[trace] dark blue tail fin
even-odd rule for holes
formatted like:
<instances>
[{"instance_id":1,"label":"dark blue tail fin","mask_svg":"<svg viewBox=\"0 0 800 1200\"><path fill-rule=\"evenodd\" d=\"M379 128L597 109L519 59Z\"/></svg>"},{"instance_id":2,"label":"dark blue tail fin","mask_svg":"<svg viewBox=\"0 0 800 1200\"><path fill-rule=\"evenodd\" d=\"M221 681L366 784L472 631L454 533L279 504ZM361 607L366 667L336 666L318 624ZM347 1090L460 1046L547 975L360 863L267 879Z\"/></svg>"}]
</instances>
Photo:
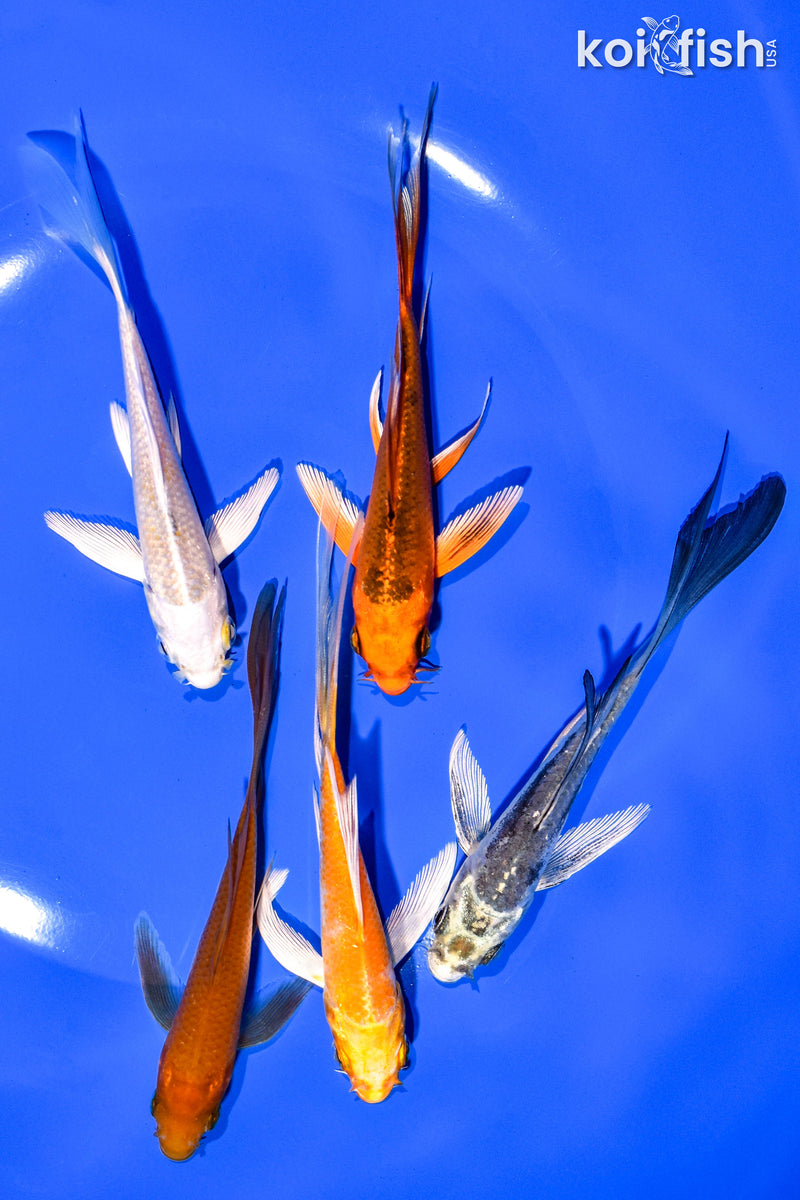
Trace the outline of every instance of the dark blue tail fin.
<instances>
[{"instance_id":1,"label":"dark blue tail fin","mask_svg":"<svg viewBox=\"0 0 800 1200\"><path fill-rule=\"evenodd\" d=\"M698 602L753 552L768 535L780 514L786 495L785 483L779 474L766 475L753 490L740 498L738 504L708 518L722 475L728 443L727 435L722 457L712 484L689 515L679 531L666 596L656 626L633 659L639 670L660 644Z\"/></svg>"}]
</instances>

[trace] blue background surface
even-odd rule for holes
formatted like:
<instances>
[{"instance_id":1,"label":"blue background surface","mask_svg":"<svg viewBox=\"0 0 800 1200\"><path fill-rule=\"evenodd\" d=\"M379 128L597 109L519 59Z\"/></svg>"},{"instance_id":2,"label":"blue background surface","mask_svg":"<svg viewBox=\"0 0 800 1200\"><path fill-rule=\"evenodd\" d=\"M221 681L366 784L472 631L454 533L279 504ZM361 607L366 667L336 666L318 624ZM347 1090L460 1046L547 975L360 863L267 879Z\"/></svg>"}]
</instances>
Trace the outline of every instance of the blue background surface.
<instances>
[{"instance_id":1,"label":"blue background surface","mask_svg":"<svg viewBox=\"0 0 800 1200\"><path fill-rule=\"evenodd\" d=\"M0 1191L4 1197L209 1197L250 1194L319 1197L457 1196L786 1198L800 1195L797 1076L798 474L797 358L799 157L797 12L791 3L707 3L678 15L711 37L777 39L778 68L699 68L691 79L645 69L577 68L577 35L634 40L640 11L630 4L185 4L51 3L8 7L0 23L0 350L5 428L2 442L5 785L0 861L3 1062ZM485 182L430 164L426 274L433 277L428 344L437 444L474 419L491 375L495 397L483 431L441 489L441 516L509 470L531 468L522 511L488 553L444 583L431 656L443 666L433 684L396 703L355 682L349 756L384 911L452 833L447 778L448 748L464 722L497 807L580 701L583 669L602 670L601 625L618 646L658 614L678 527L712 478L728 427L732 437L723 503L780 469L790 495L767 543L692 613L669 653L653 663L645 702L593 771L576 808L593 817L646 800L654 811L631 839L551 894L475 987L436 984L418 949L401 972L414 1033L406 1086L377 1108L356 1101L336 1067L318 992L271 1047L241 1054L219 1124L186 1166L161 1158L148 1109L163 1035L144 1008L132 953L132 922L146 908L185 978L226 857L226 822L241 806L252 743L242 645L229 683L204 696L179 688L157 654L141 591L82 558L44 527L45 508L134 519L130 488L106 411L123 390L113 299L72 253L44 237L21 163L26 130L70 130L79 104L134 235L140 319L162 382L177 391L190 479L205 514L280 457L284 479L256 534L225 573L243 632L265 579L289 576L282 682L268 771L267 852L290 869L282 904L312 929L319 928L313 815L314 517L293 472L301 457L337 471L364 497L373 473L366 404L376 368L390 360L396 317L396 271L384 142L402 102L418 132L431 79L439 80L430 156L446 150ZM261 977L282 974L263 951Z\"/></svg>"}]
</instances>

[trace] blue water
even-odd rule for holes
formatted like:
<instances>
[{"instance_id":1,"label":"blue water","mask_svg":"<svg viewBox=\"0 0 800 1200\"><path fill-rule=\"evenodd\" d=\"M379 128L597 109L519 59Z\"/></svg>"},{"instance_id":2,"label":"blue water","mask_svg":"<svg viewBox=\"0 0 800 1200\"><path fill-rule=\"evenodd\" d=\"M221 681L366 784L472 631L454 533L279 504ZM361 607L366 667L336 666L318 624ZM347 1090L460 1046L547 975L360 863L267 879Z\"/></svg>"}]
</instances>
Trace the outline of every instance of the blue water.
<instances>
[{"instance_id":1,"label":"blue water","mask_svg":"<svg viewBox=\"0 0 800 1200\"><path fill-rule=\"evenodd\" d=\"M798 989L798 470L797 363L800 152L794 6L710 3L679 17L712 38L776 40L778 67L695 65L693 77L605 64L608 40L636 41L640 10L620 4L267 5L50 3L11 6L0 32L0 360L2 364L6 797L0 842L0 898L4 1108L0 1184L3 1196L75 1199L284 1195L297 1200L351 1197L732 1198L779 1200L800 1194L796 1044ZM431 656L443 670L415 696L394 703L354 680L349 752L380 902L387 912L422 864L452 836L446 758L464 722L497 807L581 700L583 670L602 671L601 625L617 647L660 607L678 527L712 478L727 428L732 434L723 504L778 469L789 487L787 507L767 542L691 614L625 735L594 769L579 803L590 818L646 800L654 811L630 839L553 893L474 988L436 984L418 950L402 971L414 1038L405 1087L376 1109L355 1100L336 1066L318 992L271 1047L241 1055L219 1124L188 1165L161 1158L149 1110L162 1036L142 1002L132 950L133 920L146 908L184 977L212 901L249 770L252 726L241 645L230 683L202 697L176 685L159 655L140 589L86 561L44 527L45 508L133 520L130 486L111 433L107 404L124 394L112 297L75 256L43 236L20 160L26 130L70 130L78 105L136 241L122 240L146 339L162 382L177 393L188 473L205 514L280 457L284 478L255 535L225 574L243 633L264 580L289 577L282 679L268 772L267 853L290 870L282 904L311 929L319 928L312 788L315 518L293 473L301 457L337 471L364 497L374 464L366 410L372 379L392 355L397 295L385 138L402 102L418 130L432 79L440 83L432 130L425 271L433 279L427 340L438 445L475 419L490 375L495 396L483 431L440 489L440 517L509 471L531 468L520 516L481 560L442 585ZM578 30L601 40L600 67L577 65ZM264 981L281 976L264 951L259 969Z\"/></svg>"}]
</instances>

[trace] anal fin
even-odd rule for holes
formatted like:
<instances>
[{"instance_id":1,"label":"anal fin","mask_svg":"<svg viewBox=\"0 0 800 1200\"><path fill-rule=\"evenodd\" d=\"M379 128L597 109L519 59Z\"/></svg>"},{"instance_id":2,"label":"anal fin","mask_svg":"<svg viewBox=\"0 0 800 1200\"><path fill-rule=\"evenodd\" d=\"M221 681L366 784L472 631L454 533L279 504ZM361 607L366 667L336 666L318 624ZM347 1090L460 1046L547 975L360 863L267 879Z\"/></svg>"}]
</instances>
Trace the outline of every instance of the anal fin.
<instances>
[{"instance_id":1,"label":"anal fin","mask_svg":"<svg viewBox=\"0 0 800 1200\"><path fill-rule=\"evenodd\" d=\"M182 450L180 429L177 411L174 396L170 393L167 409L167 418L170 431L172 437L179 457L182 457Z\"/></svg>"},{"instance_id":2,"label":"anal fin","mask_svg":"<svg viewBox=\"0 0 800 1200\"><path fill-rule=\"evenodd\" d=\"M381 368L377 375L372 387L369 404L369 415L370 427L374 450L377 454L383 430L383 424L380 414L380 401L382 388L383 368Z\"/></svg>"},{"instance_id":3,"label":"anal fin","mask_svg":"<svg viewBox=\"0 0 800 1200\"><path fill-rule=\"evenodd\" d=\"M116 401L112 401L110 405L110 413L112 428L117 446L125 464L129 475L132 475L132 460L130 426L126 410Z\"/></svg>"}]
</instances>

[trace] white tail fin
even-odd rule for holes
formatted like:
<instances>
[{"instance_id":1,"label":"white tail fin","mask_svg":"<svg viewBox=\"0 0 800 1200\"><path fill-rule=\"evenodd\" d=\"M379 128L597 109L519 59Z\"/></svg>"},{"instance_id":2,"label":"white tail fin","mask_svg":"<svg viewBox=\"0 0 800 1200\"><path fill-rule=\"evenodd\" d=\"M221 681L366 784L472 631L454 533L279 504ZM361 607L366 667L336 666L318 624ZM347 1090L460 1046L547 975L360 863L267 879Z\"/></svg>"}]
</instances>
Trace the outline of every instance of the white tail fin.
<instances>
[{"instance_id":1,"label":"white tail fin","mask_svg":"<svg viewBox=\"0 0 800 1200\"><path fill-rule=\"evenodd\" d=\"M66 164L58 158L48 143L51 139L39 134L29 134L30 139L43 151L35 184L37 199L42 209L47 232L52 236L82 250L96 261L106 277L118 303L127 307L127 294L115 244L106 224L89 164L85 124L81 113L75 120L74 160Z\"/></svg>"}]
</instances>

